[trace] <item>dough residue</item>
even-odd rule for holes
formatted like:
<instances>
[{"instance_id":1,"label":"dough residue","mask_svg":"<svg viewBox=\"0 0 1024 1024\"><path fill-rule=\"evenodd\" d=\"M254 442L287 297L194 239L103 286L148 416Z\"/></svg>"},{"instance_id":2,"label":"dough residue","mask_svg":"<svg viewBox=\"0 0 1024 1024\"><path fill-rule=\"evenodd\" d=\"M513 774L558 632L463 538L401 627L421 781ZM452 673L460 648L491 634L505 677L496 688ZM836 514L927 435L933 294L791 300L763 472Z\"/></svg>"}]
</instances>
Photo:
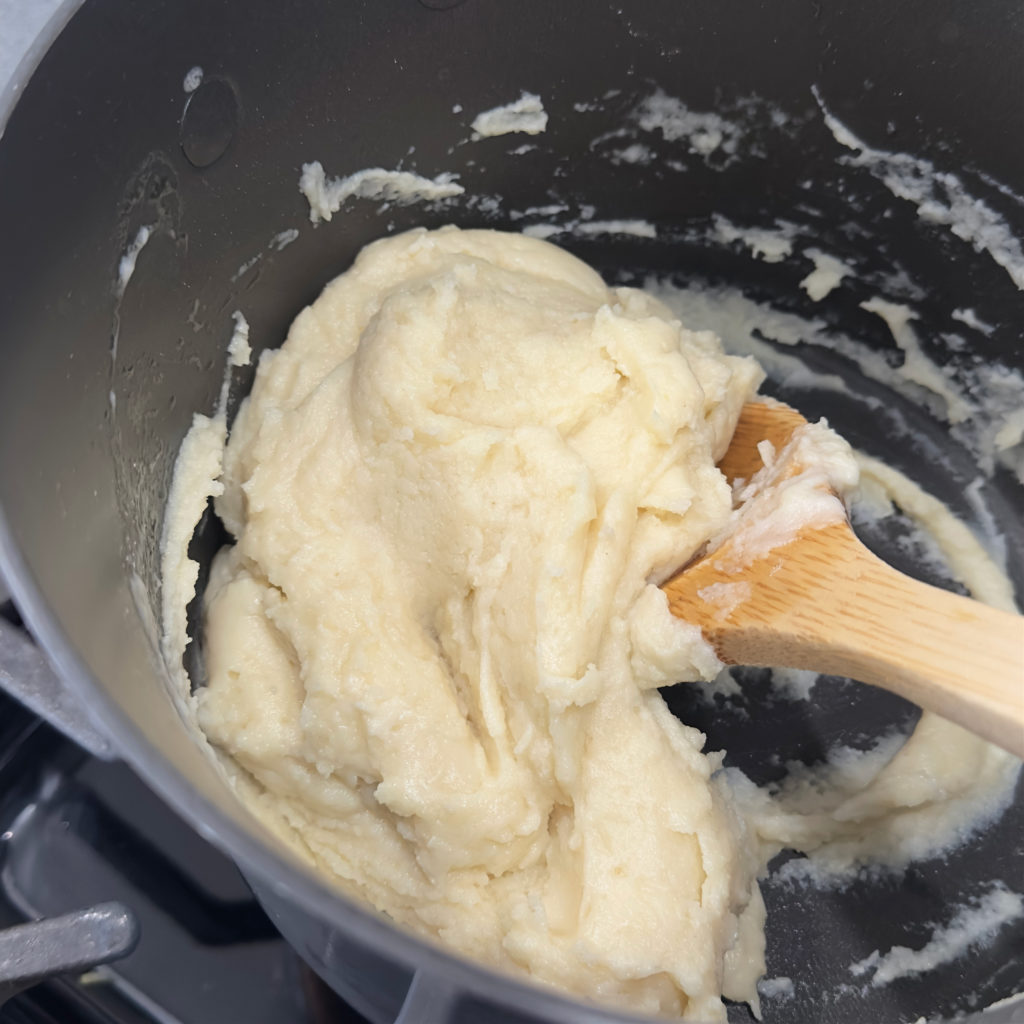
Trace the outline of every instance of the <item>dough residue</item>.
<instances>
[{"instance_id":1,"label":"dough residue","mask_svg":"<svg viewBox=\"0 0 1024 1024\"><path fill-rule=\"evenodd\" d=\"M814 424L806 423L796 428L783 448L777 453L769 441L762 441L758 448L765 466L748 481L734 481L736 505L724 530L713 536L709 542L710 556L718 567L739 575L745 566L771 551L791 544L802 532L844 521L847 511L841 496L851 491L858 482L859 471L848 445L823 422Z\"/></svg>"},{"instance_id":2,"label":"dough residue","mask_svg":"<svg viewBox=\"0 0 1024 1024\"><path fill-rule=\"evenodd\" d=\"M898 945L883 954L876 950L868 957L851 965L851 972L858 977L872 972L871 985L880 986L910 975L919 974L953 962L972 948L992 940L1003 926L1024 915L1024 898L997 882L982 896L974 902L958 908L948 923L935 928L930 939L919 950Z\"/></svg>"},{"instance_id":3,"label":"dough residue","mask_svg":"<svg viewBox=\"0 0 1024 1024\"><path fill-rule=\"evenodd\" d=\"M860 303L861 308L878 316L885 321L898 347L902 350L904 358L902 374L905 379L912 381L941 398L946 407L946 417L951 425L961 423L976 411L976 406L961 395L951 379L951 375L925 354L920 341L911 324L915 317L914 312L903 303L896 303L877 297Z\"/></svg>"},{"instance_id":4,"label":"dough residue","mask_svg":"<svg viewBox=\"0 0 1024 1024\"><path fill-rule=\"evenodd\" d=\"M792 254L793 225L779 224L772 228L740 228L719 213L713 216L713 238L721 244L730 244L738 241L747 247L752 255L768 263L780 262Z\"/></svg>"},{"instance_id":5,"label":"dough residue","mask_svg":"<svg viewBox=\"0 0 1024 1024\"><path fill-rule=\"evenodd\" d=\"M471 125L475 139L498 136L514 133L522 133L533 135L543 133L547 127L548 116L544 109L542 99L536 94L523 92L517 101L484 111L476 116Z\"/></svg>"},{"instance_id":6,"label":"dough residue","mask_svg":"<svg viewBox=\"0 0 1024 1024\"><path fill-rule=\"evenodd\" d=\"M139 255L152 236L155 225L141 225L138 230L135 237L120 257L118 265L118 275L115 287L115 294L118 299L122 298L134 273Z\"/></svg>"},{"instance_id":7,"label":"dough residue","mask_svg":"<svg viewBox=\"0 0 1024 1024\"><path fill-rule=\"evenodd\" d=\"M787 1000L793 998L795 991L794 984L791 978L784 976L762 979L758 986L760 994L767 999L780 1000Z\"/></svg>"},{"instance_id":8,"label":"dough residue","mask_svg":"<svg viewBox=\"0 0 1024 1024\"><path fill-rule=\"evenodd\" d=\"M895 369L883 353L855 337L832 329L824 319L802 317L753 300L735 287L706 287L694 282L684 288L671 281L651 277L644 286L664 302L687 325L716 332L728 351L754 356L775 382L790 390L833 391L841 396L852 393L849 377L812 370L797 352L804 344L851 359L863 376L894 390L913 403L946 418L951 412L957 421L950 424L950 435L974 454L983 473L990 475L998 461L1006 464L1020 481L1024 481L1024 451L1020 445L1021 409L1024 404L1024 377L1019 370L987 359L960 370L965 380L959 381L929 358L911 325L915 313L910 307L878 297L868 300L869 312L882 318L907 359ZM898 422L901 436L909 443L920 444L919 435L896 408L882 404L877 395L866 392L856 397L873 411L883 413Z\"/></svg>"},{"instance_id":9,"label":"dough residue","mask_svg":"<svg viewBox=\"0 0 1024 1024\"><path fill-rule=\"evenodd\" d=\"M980 318L973 309L967 308L963 309L956 309L951 313L952 318L959 321L986 336L990 336L995 329L994 325L987 323Z\"/></svg>"},{"instance_id":10,"label":"dough residue","mask_svg":"<svg viewBox=\"0 0 1024 1024\"><path fill-rule=\"evenodd\" d=\"M822 300L841 284L842 280L853 273L852 269L839 259L816 248L809 248L803 253L813 261L814 269L799 283L811 300L817 302Z\"/></svg>"},{"instance_id":11,"label":"dough residue","mask_svg":"<svg viewBox=\"0 0 1024 1024\"><path fill-rule=\"evenodd\" d=\"M986 252L1008 275L1018 289L1024 289L1024 250L1002 217L985 202L971 195L961 178L955 174L937 169L931 161L908 154L875 149L859 138L828 109L817 87L811 87L826 124L839 144L856 152L848 158L851 165L864 167L881 180L893 195L916 205L918 216L924 221L949 228L954 235L971 245L978 252Z\"/></svg>"},{"instance_id":12,"label":"dough residue","mask_svg":"<svg viewBox=\"0 0 1024 1024\"><path fill-rule=\"evenodd\" d=\"M252 352L249 340L250 325L242 312L235 310L232 315L235 326L228 347L228 361L230 366L240 367L250 364Z\"/></svg>"},{"instance_id":13,"label":"dough residue","mask_svg":"<svg viewBox=\"0 0 1024 1024\"><path fill-rule=\"evenodd\" d=\"M657 132L668 142L683 140L687 143L690 152L706 158L720 150L729 156L735 155L744 132L734 121L723 118L719 113L694 111L678 98L668 95L661 90L657 90L641 102L634 115L639 128L648 132Z\"/></svg>"},{"instance_id":14,"label":"dough residue","mask_svg":"<svg viewBox=\"0 0 1024 1024\"><path fill-rule=\"evenodd\" d=\"M563 223L534 223L523 228L523 235L543 240L562 234L573 234L581 236L622 235L653 239L657 237L657 231L654 225L647 221L633 219L625 220L589 220L580 218Z\"/></svg>"},{"instance_id":15,"label":"dough residue","mask_svg":"<svg viewBox=\"0 0 1024 1024\"><path fill-rule=\"evenodd\" d=\"M465 190L450 173L441 173L432 179L407 171L366 168L342 177L327 179L323 166L318 160L302 165L299 188L310 204L310 222L330 221L347 199L351 197L397 203L403 205L448 199L462 194Z\"/></svg>"}]
</instances>

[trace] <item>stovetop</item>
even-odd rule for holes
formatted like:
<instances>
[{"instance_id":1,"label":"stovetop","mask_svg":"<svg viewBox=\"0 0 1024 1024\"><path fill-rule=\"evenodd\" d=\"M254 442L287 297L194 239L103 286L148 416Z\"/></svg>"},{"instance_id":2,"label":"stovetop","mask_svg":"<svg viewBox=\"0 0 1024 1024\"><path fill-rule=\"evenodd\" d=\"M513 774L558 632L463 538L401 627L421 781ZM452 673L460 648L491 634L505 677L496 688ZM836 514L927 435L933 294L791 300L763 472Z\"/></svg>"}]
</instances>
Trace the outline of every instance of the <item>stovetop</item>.
<instances>
[{"instance_id":1,"label":"stovetop","mask_svg":"<svg viewBox=\"0 0 1024 1024\"><path fill-rule=\"evenodd\" d=\"M220 1024L227 1020L253 1024L360 1024L365 1020L348 1007L307 968L276 931L232 863L200 837L142 783L126 765L92 758L0 691L0 928L113 900L131 908L140 925L140 942L127 958L79 975L50 979L14 997L0 1009L0 1021L12 1024L79 1024ZM6 619L16 618L10 603L0 607Z\"/></svg>"}]
</instances>

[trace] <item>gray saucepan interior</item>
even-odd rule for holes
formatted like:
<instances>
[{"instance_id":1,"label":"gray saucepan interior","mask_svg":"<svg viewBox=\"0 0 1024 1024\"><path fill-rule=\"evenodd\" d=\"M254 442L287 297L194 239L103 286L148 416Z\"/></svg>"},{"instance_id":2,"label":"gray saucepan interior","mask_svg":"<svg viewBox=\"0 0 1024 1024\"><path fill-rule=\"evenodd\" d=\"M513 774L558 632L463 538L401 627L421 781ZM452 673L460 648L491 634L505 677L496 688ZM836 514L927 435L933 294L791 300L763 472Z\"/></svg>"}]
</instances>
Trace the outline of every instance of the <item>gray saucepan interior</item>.
<instances>
[{"instance_id":1,"label":"gray saucepan interior","mask_svg":"<svg viewBox=\"0 0 1024 1024\"><path fill-rule=\"evenodd\" d=\"M818 101L876 150L910 152L957 176L1022 238L1024 230L1024 10L1017 1L686 0L520 0L354 0L247 5L218 0L95 1L82 5L41 61L0 137L0 550L4 572L27 620L85 709L142 776L239 862L274 919L304 957L373 1021L393 1020L419 970L404 1020L573 1021L622 1019L503 978L414 940L326 888L249 820L200 751L171 701L153 650L159 595L157 542L175 454L195 411L211 412L219 395L234 310L245 313L255 351L279 345L293 316L372 239L419 224L518 228L539 221L634 220L654 226L656 235L567 231L552 237L617 282L643 283L650 275L703 286L732 285L754 299L863 341L897 367L902 358L884 322L859 304L882 291L913 306L923 349L958 378L995 363L1024 370L1024 303L1017 285L989 253L922 217L837 143ZM794 978L793 997L765 999L765 1019L805 1024L914 1019L973 1011L1024 987L1024 928L1019 924L946 970L882 986L854 985L848 966L877 948L924 944L932 924L997 880L1024 892L1021 799L1001 820L944 859L828 891L767 881L769 975ZM849 382L849 392L815 388L782 373L767 386L811 415L825 415L858 446L908 472L976 525L981 497L1006 541L1009 574L1024 589L1024 492L1006 468L980 472L978 456L921 403L863 374L846 355L817 345L795 345L785 351ZM817 760L836 742L861 743L914 719L915 710L892 696L842 681L817 685L814 703L770 701L764 672L749 671L744 686L759 714L708 701L684 686L665 691L671 706L761 781L771 758ZM335 175L372 167L456 174L466 193L448 202L407 205L352 198L329 224L312 225L298 183L301 163L314 159ZM798 287L809 261L766 262L714 234L714 213L738 225L798 224L801 238L857 268L853 280L816 305ZM733 147L636 129L637 105L659 93L744 126ZM546 134L469 140L473 113L516 99L523 90L541 95L551 120ZM909 556L898 525L865 538L902 568L945 582ZM144 226L152 230L125 288L122 258ZM193 550L207 559L220 535L208 517ZM952 311L970 309L993 328L986 333L950 321ZM252 381L246 368L232 379L232 408ZM204 69L199 89L186 93L183 79L193 66ZM622 155L639 138L648 149L641 160ZM729 1008L735 1021L751 1020L746 1007Z\"/></svg>"}]
</instances>

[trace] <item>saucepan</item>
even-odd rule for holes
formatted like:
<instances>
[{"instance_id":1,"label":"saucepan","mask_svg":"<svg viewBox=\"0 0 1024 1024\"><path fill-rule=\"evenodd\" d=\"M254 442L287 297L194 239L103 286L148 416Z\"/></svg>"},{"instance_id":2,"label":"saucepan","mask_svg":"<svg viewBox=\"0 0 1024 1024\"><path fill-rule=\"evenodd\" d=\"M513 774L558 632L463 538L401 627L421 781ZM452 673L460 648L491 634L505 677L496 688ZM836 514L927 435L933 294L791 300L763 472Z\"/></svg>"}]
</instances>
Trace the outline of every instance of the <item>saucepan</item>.
<instances>
[{"instance_id":1,"label":"saucepan","mask_svg":"<svg viewBox=\"0 0 1024 1024\"><path fill-rule=\"evenodd\" d=\"M326 980L372 1021L613 1021L627 1018L498 974L415 938L332 889L251 819L196 741L167 685L159 654L159 537L176 452L195 412L211 413L219 397L235 311L245 316L255 352L281 344L291 319L371 240L421 224L528 229L568 248L617 283L669 282L689 295L689 312L765 360L771 391L832 422L859 448L900 468L954 509L1024 588L1024 498L1013 374L1024 370L1024 15L1016 2L752 0L520 0L288 0L259 6L222 0L93 0L63 8L8 97L0 149L0 562L11 593L57 676L25 695L96 752L123 759L240 867L283 934ZM793 991L765 991L765 1018L797 1022L935 1019L978 1011L1024 986L1024 926L1011 921L944 968L883 985L862 984L848 970L864 948L923 947L931 928L991 881L1024 892L1021 799L996 821L943 857L832 889L767 882L769 975L794 979ZM812 702L767 701L757 714L682 687L670 704L753 775L790 758L813 763L830 746L910 724L916 709L873 689L817 684ZM317 163L348 192L331 219L315 222L299 184L303 165ZM474 122L480 112L511 104L546 114L545 129L497 134ZM893 562L943 583L942 573L897 535L870 538ZM971 398L970 415L952 416L940 382ZM251 384L251 367L230 377L229 412ZM208 517L193 544L204 559L219 540ZM991 1019L1016 1019L1005 1005Z\"/></svg>"}]
</instances>

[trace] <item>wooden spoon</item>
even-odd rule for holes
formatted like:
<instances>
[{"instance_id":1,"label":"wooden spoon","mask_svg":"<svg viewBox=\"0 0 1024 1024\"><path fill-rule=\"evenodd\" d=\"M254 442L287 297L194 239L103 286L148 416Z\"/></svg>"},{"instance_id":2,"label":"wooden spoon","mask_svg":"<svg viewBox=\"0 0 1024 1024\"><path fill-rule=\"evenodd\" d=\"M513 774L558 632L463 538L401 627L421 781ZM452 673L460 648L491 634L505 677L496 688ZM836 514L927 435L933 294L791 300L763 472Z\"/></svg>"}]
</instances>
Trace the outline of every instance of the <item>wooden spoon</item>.
<instances>
[{"instance_id":1,"label":"wooden spoon","mask_svg":"<svg viewBox=\"0 0 1024 1024\"><path fill-rule=\"evenodd\" d=\"M852 678L887 689L966 728L1024 758L1024 618L914 580L887 565L863 546L845 520L802 531L794 540L747 560L735 548L735 533L663 584L673 614L700 627L723 663L805 669ZM799 413L784 405L749 403L744 407L734 436L719 466L728 480L749 479L764 465L757 443L767 439L780 452L794 430L806 422ZM742 584L742 599L734 602L704 599L728 591L719 585Z\"/></svg>"}]
</instances>

